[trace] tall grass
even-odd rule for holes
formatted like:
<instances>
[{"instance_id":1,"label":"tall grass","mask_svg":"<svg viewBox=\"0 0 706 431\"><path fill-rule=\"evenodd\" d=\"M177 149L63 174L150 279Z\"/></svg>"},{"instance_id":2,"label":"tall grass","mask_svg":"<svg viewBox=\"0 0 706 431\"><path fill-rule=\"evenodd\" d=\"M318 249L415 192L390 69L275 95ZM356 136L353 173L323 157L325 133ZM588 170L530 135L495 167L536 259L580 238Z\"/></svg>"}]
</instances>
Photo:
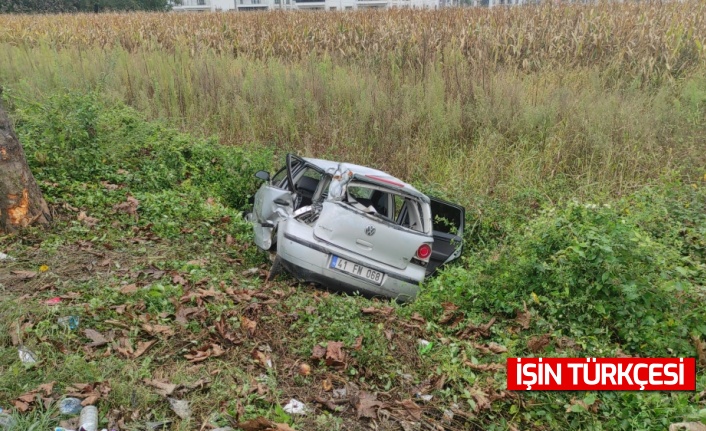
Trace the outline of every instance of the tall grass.
<instances>
[{"instance_id":1,"label":"tall grass","mask_svg":"<svg viewBox=\"0 0 706 431\"><path fill-rule=\"evenodd\" d=\"M107 98L124 101L155 118L167 119L187 131L218 135L224 145L258 144L277 151L294 150L304 154L369 164L448 193L468 204L477 196L511 197L528 186L553 197L559 193L575 195L621 194L673 170L683 175L702 176L706 161L706 56L702 44L706 37L706 2L662 4L604 4L596 6L501 8L491 10L399 11L320 14L292 13L167 15L156 14L65 15L33 17L0 15L0 81L13 92L39 100L57 90L95 91Z\"/></svg>"},{"instance_id":2,"label":"tall grass","mask_svg":"<svg viewBox=\"0 0 706 431\"><path fill-rule=\"evenodd\" d=\"M282 151L294 150L307 154L375 165L405 178L433 184L469 198L476 194L508 196L519 186L545 189L548 182L563 181L573 193L621 193L673 169L696 175L704 165L706 81L696 76L681 84L664 84L650 91L608 85L598 67L532 74L503 70L476 80L466 63L430 63L423 81L400 72L384 77L357 65L340 65L331 60L313 58L287 65L276 59L252 60L207 53L196 56L183 52L141 51L132 53L123 49L18 47L2 44L0 48L0 79L9 88L38 99L59 89L99 92L112 99L125 101L154 118L165 118L187 130L208 134L217 133L224 144L255 143Z\"/></svg>"},{"instance_id":3,"label":"tall grass","mask_svg":"<svg viewBox=\"0 0 706 431\"><path fill-rule=\"evenodd\" d=\"M208 51L232 56L264 59L274 57L296 61L314 54L371 65L421 69L430 61L445 61L448 55L461 55L476 69L493 70L499 66L528 71L538 71L550 66L570 67L599 65L621 76L627 74L644 79L679 77L706 61L706 4L701 1L680 2L636 2L582 6L546 4L540 7L450 9L435 11L396 10L314 14L303 12L277 12L261 14L167 14L145 13L99 15L87 14L52 16L0 16L0 42L32 46L44 42L57 48L120 47L132 53L141 49L165 51L184 50L192 54Z\"/></svg>"}]
</instances>

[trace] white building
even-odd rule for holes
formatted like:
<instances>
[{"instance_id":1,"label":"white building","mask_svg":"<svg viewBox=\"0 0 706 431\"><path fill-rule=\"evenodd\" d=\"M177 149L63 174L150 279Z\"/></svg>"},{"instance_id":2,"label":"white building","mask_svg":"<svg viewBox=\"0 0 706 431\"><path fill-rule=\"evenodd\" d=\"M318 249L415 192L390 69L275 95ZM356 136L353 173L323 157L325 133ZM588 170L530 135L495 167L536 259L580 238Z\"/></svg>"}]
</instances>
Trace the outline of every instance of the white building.
<instances>
[{"instance_id":1,"label":"white building","mask_svg":"<svg viewBox=\"0 0 706 431\"><path fill-rule=\"evenodd\" d=\"M403 7L437 9L440 5L440 0L180 0L178 4L174 4L172 10L177 12L190 11L197 12L212 11L240 11L287 10L348 10L370 8L388 8Z\"/></svg>"}]
</instances>

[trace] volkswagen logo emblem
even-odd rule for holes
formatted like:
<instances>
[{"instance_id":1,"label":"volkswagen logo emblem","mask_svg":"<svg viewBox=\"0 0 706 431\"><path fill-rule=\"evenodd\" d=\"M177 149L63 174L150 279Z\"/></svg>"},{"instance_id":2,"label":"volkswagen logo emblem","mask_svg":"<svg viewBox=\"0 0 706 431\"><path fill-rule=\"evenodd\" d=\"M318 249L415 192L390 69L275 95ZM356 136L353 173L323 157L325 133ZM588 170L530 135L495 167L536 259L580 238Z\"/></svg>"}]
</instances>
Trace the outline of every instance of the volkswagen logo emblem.
<instances>
[{"instance_id":1,"label":"volkswagen logo emblem","mask_svg":"<svg viewBox=\"0 0 706 431\"><path fill-rule=\"evenodd\" d=\"M371 236L375 234L376 230L374 226L370 225L365 228L365 233L369 236Z\"/></svg>"}]
</instances>

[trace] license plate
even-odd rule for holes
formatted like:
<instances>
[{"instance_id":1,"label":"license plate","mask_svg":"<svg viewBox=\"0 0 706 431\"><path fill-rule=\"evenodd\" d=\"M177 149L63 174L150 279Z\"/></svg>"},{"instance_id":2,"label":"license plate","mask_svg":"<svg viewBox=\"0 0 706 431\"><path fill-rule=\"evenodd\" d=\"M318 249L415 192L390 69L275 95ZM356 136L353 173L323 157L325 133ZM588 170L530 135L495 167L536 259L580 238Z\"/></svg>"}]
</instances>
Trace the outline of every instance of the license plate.
<instances>
[{"instance_id":1,"label":"license plate","mask_svg":"<svg viewBox=\"0 0 706 431\"><path fill-rule=\"evenodd\" d=\"M356 264L334 255L331 261L330 267L351 275L364 279L372 283L379 285L382 283L384 274L382 272L371 269L362 265Z\"/></svg>"}]
</instances>

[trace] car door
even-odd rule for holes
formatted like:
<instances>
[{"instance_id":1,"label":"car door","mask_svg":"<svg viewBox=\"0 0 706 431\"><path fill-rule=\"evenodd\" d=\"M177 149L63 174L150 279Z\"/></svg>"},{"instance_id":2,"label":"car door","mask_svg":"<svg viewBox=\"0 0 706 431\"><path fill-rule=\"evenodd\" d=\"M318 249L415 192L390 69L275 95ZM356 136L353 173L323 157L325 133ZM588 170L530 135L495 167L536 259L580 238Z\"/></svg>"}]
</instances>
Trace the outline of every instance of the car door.
<instances>
[{"instance_id":1,"label":"car door","mask_svg":"<svg viewBox=\"0 0 706 431\"><path fill-rule=\"evenodd\" d=\"M463 233L465 225L465 211L464 207L434 197L430 197L430 205L431 209L434 241L432 248L432 254L427 269L427 276L432 275L439 267L456 259L461 256L463 241Z\"/></svg>"},{"instance_id":2,"label":"car door","mask_svg":"<svg viewBox=\"0 0 706 431\"><path fill-rule=\"evenodd\" d=\"M249 221L253 222L255 242L258 247L264 250L270 250L274 242L274 232L279 222L293 213L294 195L290 186L293 182L292 178L305 162L297 157L288 155L286 165L278 171L273 178L262 184L254 196L253 215Z\"/></svg>"}]
</instances>

